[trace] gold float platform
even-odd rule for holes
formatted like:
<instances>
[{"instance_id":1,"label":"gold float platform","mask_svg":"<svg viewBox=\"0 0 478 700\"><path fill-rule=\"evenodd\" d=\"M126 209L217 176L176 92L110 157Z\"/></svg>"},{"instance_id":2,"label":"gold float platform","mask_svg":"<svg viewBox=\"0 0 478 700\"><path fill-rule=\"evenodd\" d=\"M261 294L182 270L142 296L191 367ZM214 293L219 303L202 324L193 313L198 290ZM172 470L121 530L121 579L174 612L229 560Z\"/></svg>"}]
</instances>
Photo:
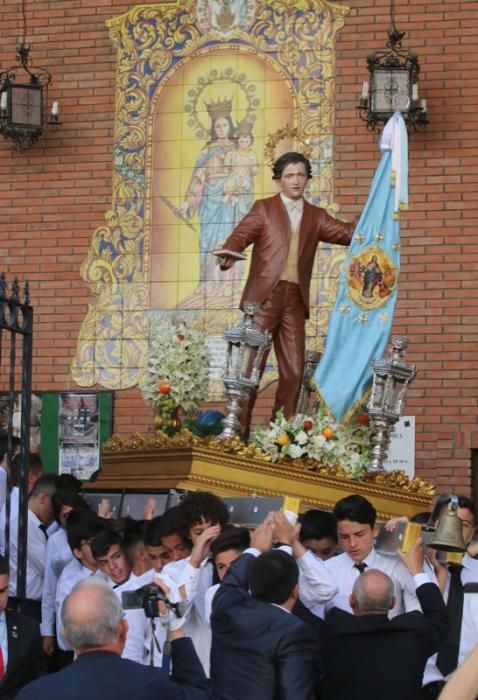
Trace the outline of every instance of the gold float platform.
<instances>
[{"instance_id":1,"label":"gold float platform","mask_svg":"<svg viewBox=\"0 0 478 700\"><path fill-rule=\"evenodd\" d=\"M220 496L241 496L288 497L300 500L300 510L319 508L331 510L337 500L353 493L361 494L373 503L380 519L403 515L412 516L418 512L429 510L435 487L419 479L410 480L403 472L387 472L365 476L356 481L342 468L327 468L311 461L295 460L272 463L254 446L247 446L237 439L222 441L213 438L201 439L182 431L170 439L162 433L151 435L134 434L127 440L114 436L103 447L103 467L98 479L90 487L97 489L182 489L191 491L208 490Z\"/></svg>"}]
</instances>

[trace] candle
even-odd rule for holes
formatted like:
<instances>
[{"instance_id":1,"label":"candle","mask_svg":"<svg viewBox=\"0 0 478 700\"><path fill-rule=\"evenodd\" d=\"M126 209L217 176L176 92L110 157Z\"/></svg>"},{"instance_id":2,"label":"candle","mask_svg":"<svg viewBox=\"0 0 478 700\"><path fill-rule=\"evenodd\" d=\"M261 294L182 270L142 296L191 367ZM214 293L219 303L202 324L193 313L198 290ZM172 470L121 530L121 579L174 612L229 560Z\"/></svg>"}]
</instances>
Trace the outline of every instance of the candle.
<instances>
[{"instance_id":1,"label":"candle","mask_svg":"<svg viewBox=\"0 0 478 700\"><path fill-rule=\"evenodd\" d=\"M7 92L5 91L3 91L1 95L0 104L0 108L2 111L6 111L7 107Z\"/></svg>"},{"instance_id":2,"label":"candle","mask_svg":"<svg viewBox=\"0 0 478 700\"><path fill-rule=\"evenodd\" d=\"M425 113L427 110L427 103L426 99L422 99L421 101L420 99L420 107Z\"/></svg>"},{"instance_id":3,"label":"candle","mask_svg":"<svg viewBox=\"0 0 478 700\"><path fill-rule=\"evenodd\" d=\"M51 112L52 116L57 116L59 111L58 101L54 101L52 104Z\"/></svg>"},{"instance_id":4,"label":"candle","mask_svg":"<svg viewBox=\"0 0 478 700\"><path fill-rule=\"evenodd\" d=\"M369 90L369 85L368 81L364 81L363 83L362 92L362 99L366 99L368 98Z\"/></svg>"},{"instance_id":5,"label":"candle","mask_svg":"<svg viewBox=\"0 0 478 700\"><path fill-rule=\"evenodd\" d=\"M412 99L413 101L417 101L418 99L418 86L417 84L413 84L412 89Z\"/></svg>"}]
</instances>

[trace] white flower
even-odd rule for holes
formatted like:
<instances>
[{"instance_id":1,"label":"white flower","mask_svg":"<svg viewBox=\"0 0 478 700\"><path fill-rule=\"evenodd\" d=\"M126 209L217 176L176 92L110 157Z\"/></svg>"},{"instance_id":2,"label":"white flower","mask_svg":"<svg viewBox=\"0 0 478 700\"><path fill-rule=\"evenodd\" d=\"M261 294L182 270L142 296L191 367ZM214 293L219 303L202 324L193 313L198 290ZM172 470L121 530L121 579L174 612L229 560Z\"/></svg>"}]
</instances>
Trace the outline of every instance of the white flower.
<instances>
[{"instance_id":1,"label":"white flower","mask_svg":"<svg viewBox=\"0 0 478 700\"><path fill-rule=\"evenodd\" d=\"M150 332L150 342L148 364L140 384L145 401L154 407L159 407L166 396L172 399L174 405L179 406L187 413L196 413L208 396L209 356L204 334L189 327L184 323L179 321L172 323L161 322L152 324ZM159 386L162 382L169 386L169 394L160 393Z\"/></svg>"},{"instance_id":2,"label":"white flower","mask_svg":"<svg viewBox=\"0 0 478 700\"><path fill-rule=\"evenodd\" d=\"M309 440L309 438L307 434L302 430L295 436L295 441L300 445L305 445Z\"/></svg>"},{"instance_id":3,"label":"white flower","mask_svg":"<svg viewBox=\"0 0 478 700\"><path fill-rule=\"evenodd\" d=\"M288 446L288 452L290 457L293 458L299 458L303 456L304 452L304 451L300 446L295 444L292 444Z\"/></svg>"}]
</instances>

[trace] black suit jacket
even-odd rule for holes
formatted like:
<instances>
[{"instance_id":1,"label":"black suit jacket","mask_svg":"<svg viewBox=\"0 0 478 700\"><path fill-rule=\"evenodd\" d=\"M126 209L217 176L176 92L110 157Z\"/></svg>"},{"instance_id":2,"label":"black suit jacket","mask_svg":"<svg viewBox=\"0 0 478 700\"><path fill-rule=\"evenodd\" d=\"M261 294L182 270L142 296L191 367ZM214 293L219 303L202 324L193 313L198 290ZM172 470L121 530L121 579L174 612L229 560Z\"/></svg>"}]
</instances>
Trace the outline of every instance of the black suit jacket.
<instances>
[{"instance_id":1,"label":"black suit jacket","mask_svg":"<svg viewBox=\"0 0 478 700\"><path fill-rule=\"evenodd\" d=\"M46 660L43 653L41 636L38 622L28 617L12 611L5 610L8 639L8 659L6 673L2 682L0 680L0 699L9 700L14 697L24 685L38 678L47 672Z\"/></svg>"},{"instance_id":2,"label":"black suit jacket","mask_svg":"<svg viewBox=\"0 0 478 700\"><path fill-rule=\"evenodd\" d=\"M243 554L229 569L213 600L211 623L212 629L211 680L213 688L222 700L312 700L317 681L318 659L318 646L312 628L297 617L276 606L255 600L248 592L248 569L254 558L252 554Z\"/></svg>"},{"instance_id":3,"label":"black suit jacket","mask_svg":"<svg viewBox=\"0 0 478 700\"><path fill-rule=\"evenodd\" d=\"M173 672L171 678L161 669L147 666L122 658L115 653L102 651L85 653L79 656L76 661L59 672L45 677L25 687L18 696L18 700L202 700L209 699L208 682L189 638L172 641L172 657Z\"/></svg>"},{"instance_id":4,"label":"black suit jacket","mask_svg":"<svg viewBox=\"0 0 478 700\"><path fill-rule=\"evenodd\" d=\"M436 652L445 638L448 626L448 615L441 593L435 584L427 583L417 588L417 594L423 613L415 611L399 615L390 620L386 615L374 615L356 616L335 607L326 615L323 633L324 700L420 700L423 674L427 659Z\"/></svg>"}]
</instances>

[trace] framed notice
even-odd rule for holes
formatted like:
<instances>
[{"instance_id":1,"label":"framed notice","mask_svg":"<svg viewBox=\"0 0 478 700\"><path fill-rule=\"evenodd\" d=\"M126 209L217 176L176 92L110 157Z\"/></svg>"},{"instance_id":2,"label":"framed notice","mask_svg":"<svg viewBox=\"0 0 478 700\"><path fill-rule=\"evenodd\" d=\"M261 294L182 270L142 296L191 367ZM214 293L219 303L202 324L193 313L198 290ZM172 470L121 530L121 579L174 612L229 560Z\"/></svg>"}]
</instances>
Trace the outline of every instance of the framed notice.
<instances>
[{"instance_id":1,"label":"framed notice","mask_svg":"<svg viewBox=\"0 0 478 700\"><path fill-rule=\"evenodd\" d=\"M404 471L409 478L414 478L415 474L415 416L402 416L395 425L391 433L391 437L387 460L384 464L385 471L391 471L400 470Z\"/></svg>"}]
</instances>

